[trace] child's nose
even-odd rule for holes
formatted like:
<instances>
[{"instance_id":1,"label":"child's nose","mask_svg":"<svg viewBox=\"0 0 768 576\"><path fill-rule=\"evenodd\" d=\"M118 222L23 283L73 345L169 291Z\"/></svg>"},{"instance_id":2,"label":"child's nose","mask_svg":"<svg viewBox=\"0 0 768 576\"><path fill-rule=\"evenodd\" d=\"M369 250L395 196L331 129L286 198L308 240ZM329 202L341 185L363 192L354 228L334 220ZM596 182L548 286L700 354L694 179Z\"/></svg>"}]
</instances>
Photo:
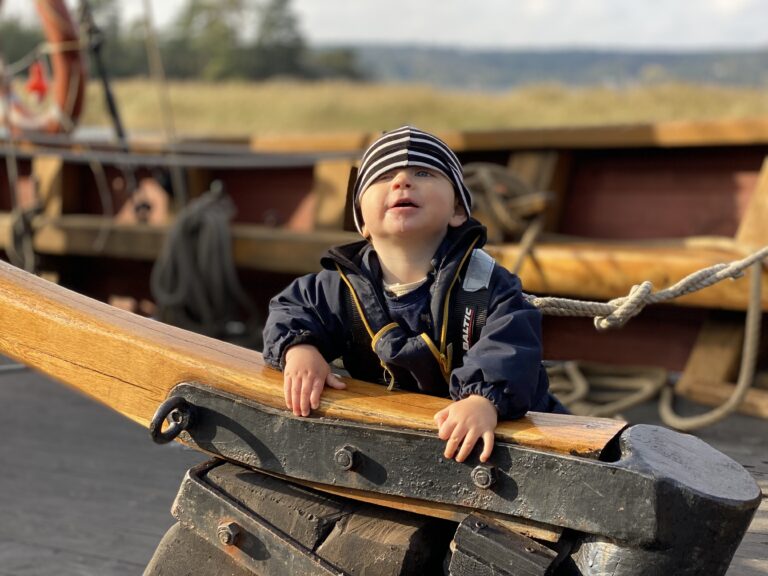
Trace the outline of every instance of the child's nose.
<instances>
[{"instance_id":1,"label":"child's nose","mask_svg":"<svg viewBox=\"0 0 768 576\"><path fill-rule=\"evenodd\" d=\"M406 170L402 170L397 173L393 179L393 187L397 189L404 187L410 187L410 175Z\"/></svg>"}]
</instances>

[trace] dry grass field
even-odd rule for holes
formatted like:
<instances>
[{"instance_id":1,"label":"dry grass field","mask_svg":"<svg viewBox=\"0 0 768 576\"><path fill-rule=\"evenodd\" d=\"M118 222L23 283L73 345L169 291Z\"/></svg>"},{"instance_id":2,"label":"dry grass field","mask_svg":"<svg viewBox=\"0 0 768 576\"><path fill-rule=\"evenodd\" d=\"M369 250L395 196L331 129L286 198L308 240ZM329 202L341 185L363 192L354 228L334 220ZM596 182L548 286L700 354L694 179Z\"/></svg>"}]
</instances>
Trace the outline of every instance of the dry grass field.
<instances>
[{"instance_id":1,"label":"dry grass field","mask_svg":"<svg viewBox=\"0 0 768 576\"><path fill-rule=\"evenodd\" d=\"M179 135L243 136L251 134L375 130L411 123L427 129L487 129L640 123L681 120L768 117L768 93L756 89L676 84L666 84L621 88L599 87L575 88L558 85L533 85L503 92L448 91L425 85L395 85L324 82L309 83L285 81L260 83L230 82L226 83L172 82L165 86L146 80L115 81L113 87L125 126L131 132L161 132L163 128L160 102L163 91L168 95L173 113L173 124ZM100 84L93 82L89 85L87 109L81 125L107 124Z\"/></svg>"}]
</instances>

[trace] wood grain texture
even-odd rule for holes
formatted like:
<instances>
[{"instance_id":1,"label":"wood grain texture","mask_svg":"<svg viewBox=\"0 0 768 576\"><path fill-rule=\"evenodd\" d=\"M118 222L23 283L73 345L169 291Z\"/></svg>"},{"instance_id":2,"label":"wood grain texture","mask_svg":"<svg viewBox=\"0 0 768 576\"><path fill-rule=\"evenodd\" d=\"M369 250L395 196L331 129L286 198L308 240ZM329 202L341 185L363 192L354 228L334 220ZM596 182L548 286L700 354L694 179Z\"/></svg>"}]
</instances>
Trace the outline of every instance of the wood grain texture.
<instances>
[{"instance_id":1,"label":"wood grain texture","mask_svg":"<svg viewBox=\"0 0 768 576\"><path fill-rule=\"evenodd\" d=\"M195 334L120 310L47 282L4 263L0 263L0 352L74 387L142 425L147 425L170 389L181 381L196 381L275 408L283 408L282 375L265 365L260 353ZM359 422L435 431L432 415L449 403L448 399L403 392L388 392L384 387L350 380L347 390L327 390L315 414ZM624 427L624 423L612 420L532 413L527 417L498 426L497 437L508 441L536 448L571 454L595 455Z\"/></svg>"},{"instance_id":2,"label":"wood grain texture","mask_svg":"<svg viewBox=\"0 0 768 576\"><path fill-rule=\"evenodd\" d=\"M322 484L284 476L279 474L264 472L274 477L289 480L294 483L330 494L341 496L376 505L452 521L458 523L475 511L471 508L455 505L425 501L386 494L374 493L356 489ZM483 514L492 517L510 529L523 535L551 542L557 542L562 534L562 527L545 524L524 518L512 517L504 514L483 510Z\"/></svg>"}]
</instances>

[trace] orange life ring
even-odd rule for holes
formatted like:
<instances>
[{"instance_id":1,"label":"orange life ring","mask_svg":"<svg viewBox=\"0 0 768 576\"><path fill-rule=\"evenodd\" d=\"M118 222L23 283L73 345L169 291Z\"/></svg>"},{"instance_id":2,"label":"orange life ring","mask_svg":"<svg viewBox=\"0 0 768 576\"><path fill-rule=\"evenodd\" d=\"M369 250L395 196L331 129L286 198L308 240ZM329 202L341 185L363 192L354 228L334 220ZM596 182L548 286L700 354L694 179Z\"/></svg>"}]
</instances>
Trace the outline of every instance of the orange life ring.
<instances>
[{"instance_id":1,"label":"orange life ring","mask_svg":"<svg viewBox=\"0 0 768 576\"><path fill-rule=\"evenodd\" d=\"M33 110L24 104L14 93L11 84L4 82L0 90L0 124L9 128L15 136L33 133L63 133L70 132L78 121L83 105L87 79L87 64L79 40L78 28L65 5L63 0L36 0L35 4L49 49L52 73L49 104L40 110Z\"/></svg>"}]
</instances>

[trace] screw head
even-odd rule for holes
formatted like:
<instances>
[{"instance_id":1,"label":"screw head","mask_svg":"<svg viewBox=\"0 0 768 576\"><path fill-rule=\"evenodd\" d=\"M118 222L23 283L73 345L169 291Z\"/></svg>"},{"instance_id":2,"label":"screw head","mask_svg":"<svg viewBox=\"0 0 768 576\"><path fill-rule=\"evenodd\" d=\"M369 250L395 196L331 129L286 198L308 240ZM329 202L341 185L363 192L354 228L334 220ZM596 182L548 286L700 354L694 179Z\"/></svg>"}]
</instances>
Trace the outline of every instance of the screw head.
<instances>
[{"instance_id":1,"label":"screw head","mask_svg":"<svg viewBox=\"0 0 768 576\"><path fill-rule=\"evenodd\" d=\"M482 465L478 465L471 471L471 478L474 485L479 488L484 489L490 488L496 481L496 469L494 466Z\"/></svg>"},{"instance_id":2,"label":"screw head","mask_svg":"<svg viewBox=\"0 0 768 576\"><path fill-rule=\"evenodd\" d=\"M340 468L344 470L352 470L357 464L357 449L348 445L337 450L334 455L334 463Z\"/></svg>"},{"instance_id":3,"label":"screw head","mask_svg":"<svg viewBox=\"0 0 768 576\"><path fill-rule=\"evenodd\" d=\"M223 545L228 546L234 545L238 536L240 533L240 527L234 522L224 522L218 526L217 532L217 536L219 540Z\"/></svg>"}]
</instances>

